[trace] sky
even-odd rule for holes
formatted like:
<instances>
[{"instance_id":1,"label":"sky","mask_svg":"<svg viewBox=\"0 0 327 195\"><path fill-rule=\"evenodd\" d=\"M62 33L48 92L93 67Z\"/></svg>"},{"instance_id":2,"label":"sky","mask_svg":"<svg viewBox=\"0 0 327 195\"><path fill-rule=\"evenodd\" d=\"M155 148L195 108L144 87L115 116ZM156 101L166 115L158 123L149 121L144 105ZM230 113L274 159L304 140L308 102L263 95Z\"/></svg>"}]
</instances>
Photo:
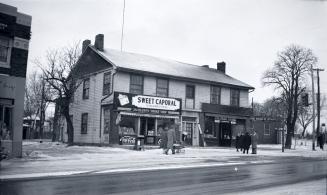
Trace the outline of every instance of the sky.
<instances>
[{"instance_id":1,"label":"sky","mask_svg":"<svg viewBox=\"0 0 327 195\"><path fill-rule=\"evenodd\" d=\"M225 61L227 74L255 87L255 91L249 95L256 102L262 102L266 99L276 95L276 91L270 87L263 87L261 80L264 71L273 66L279 52L291 44L296 44L311 49L318 58L318 66L326 70L320 73L321 77L321 90L323 95L327 95L327 1L316 0L182 0L126 0L123 50L126 51L150 55L198 65L208 65L214 69L218 61ZM47 50L53 48L59 48L68 44L89 39L94 43L95 34L104 33L105 47L120 50L123 4L124 0L4 0L3 3L18 7L18 11L28 14L32 16L32 36L30 44L29 55L28 74L38 69L31 62L36 58L42 58Z\"/></svg>"}]
</instances>

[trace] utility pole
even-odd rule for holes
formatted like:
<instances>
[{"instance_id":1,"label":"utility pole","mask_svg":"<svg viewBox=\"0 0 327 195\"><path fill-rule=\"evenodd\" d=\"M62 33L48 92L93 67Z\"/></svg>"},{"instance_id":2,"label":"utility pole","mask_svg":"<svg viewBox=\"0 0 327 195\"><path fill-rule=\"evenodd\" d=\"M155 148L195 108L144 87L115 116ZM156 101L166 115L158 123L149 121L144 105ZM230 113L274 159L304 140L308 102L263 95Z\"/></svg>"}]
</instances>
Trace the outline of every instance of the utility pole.
<instances>
[{"instance_id":1,"label":"utility pole","mask_svg":"<svg viewBox=\"0 0 327 195\"><path fill-rule=\"evenodd\" d=\"M314 152L315 148L315 97L314 82L314 70L312 64L311 67L311 72L312 88L312 107L313 105L312 112L313 121L312 126L312 149Z\"/></svg>"},{"instance_id":2,"label":"utility pole","mask_svg":"<svg viewBox=\"0 0 327 195\"><path fill-rule=\"evenodd\" d=\"M319 73L320 71L324 71L324 69L315 68L317 69L312 69L316 71L317 71L317 86L318 90L317 97L317 130L316 135L319 136L320 130L320 80Z\"/></svg>"}]
</instances>

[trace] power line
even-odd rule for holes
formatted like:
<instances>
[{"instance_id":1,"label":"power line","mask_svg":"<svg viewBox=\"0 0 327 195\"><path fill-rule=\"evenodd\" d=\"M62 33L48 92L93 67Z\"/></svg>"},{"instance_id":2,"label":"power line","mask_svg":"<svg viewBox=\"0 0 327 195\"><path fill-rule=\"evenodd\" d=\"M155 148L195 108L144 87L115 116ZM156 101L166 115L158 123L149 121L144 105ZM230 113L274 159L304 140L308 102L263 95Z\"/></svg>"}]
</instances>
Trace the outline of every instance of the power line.
<instances>
[{"instance_id":1,"label":"power line","mask_svg":"<svg viewBox=\"0 0 327 195\"><path fill-rule=\"evenodd\" d=\"M122 52L123 45L123 41L124 29L124 25L125 11L125 0L122 2L124 2L123 7L123 13L122 24L121 39L121 50Z\"/></svg>"}]
</instances>

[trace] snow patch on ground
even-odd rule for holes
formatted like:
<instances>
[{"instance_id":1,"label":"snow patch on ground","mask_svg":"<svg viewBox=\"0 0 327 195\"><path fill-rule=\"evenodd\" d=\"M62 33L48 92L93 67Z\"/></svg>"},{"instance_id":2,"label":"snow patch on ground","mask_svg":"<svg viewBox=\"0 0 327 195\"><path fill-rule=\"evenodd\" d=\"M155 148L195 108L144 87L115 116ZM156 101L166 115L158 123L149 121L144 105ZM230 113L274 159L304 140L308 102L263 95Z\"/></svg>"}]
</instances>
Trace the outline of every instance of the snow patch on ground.
<instances>
[{"instance_id":1,"label":"snow patch on ground","mask_svg":"<svg viewBox=\"0 0 327 195\"><path fill-rule=\"evenodd\" d=\"M259 163L270 163L279 158L286 158L290 156L295 157L313 157L327 160L327 150L322 151L318 147L315 152L311 150L311 142L306 145L297 146L296 149L286 150L283 154L281 151L281 145L258 145L258 154L244 154L240 152L236 152L235 148L209 147L204 148L196 147L189 147L185 148L185 153L180 153L173 155L165 155L161 149L153 149L142 151L137 151L121 148L90 146L72 146L68 147L64 143L45 141L42 143L35 141L23 141L23 158L19 158L1 161L1 177L4 178L11 175L22 176L21 174L31 174L64 173L86 172L90 171L95 172L99 172L111 170L132 170L148 168L174 167L176 168L192 166L200 166L204 164L214 166L218 164L227 165L230 163L242 163L244 162L252 164Z\"/></svg>"}]
</instances>

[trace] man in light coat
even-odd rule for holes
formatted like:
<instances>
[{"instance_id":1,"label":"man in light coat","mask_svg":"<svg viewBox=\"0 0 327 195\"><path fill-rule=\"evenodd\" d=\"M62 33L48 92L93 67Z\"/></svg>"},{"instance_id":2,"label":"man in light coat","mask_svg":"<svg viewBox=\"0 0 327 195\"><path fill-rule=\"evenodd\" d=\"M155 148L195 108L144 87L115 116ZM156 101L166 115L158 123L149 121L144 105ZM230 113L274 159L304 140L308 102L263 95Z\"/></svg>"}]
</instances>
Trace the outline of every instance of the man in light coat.
<instances>
[{"instance_id":1,"label":"man in light coat","mask_svg":"<svg viewBox=\"0 0 327 195\"><path fill-rule=\"evenodd\" d=\"M251 137L252 150L252 154L257 154L257 148L258 140L258 136L254 130L253 133Z\"/></svg>"},{"instance_id":2,"label":"man in light coat","mask_svg":"<svg viewBox=\"0 0 327 195\"><path fill-rule=\"evenodd\" d=\"M167 156L170 148L172 150L172 154L175 154L175 151L173 145L175 143L176 139L176 137L174 125L171 125L169 128L168 132L167 130L167 141L166 150L165 152Z\"/></svg>"}]
</instances>

